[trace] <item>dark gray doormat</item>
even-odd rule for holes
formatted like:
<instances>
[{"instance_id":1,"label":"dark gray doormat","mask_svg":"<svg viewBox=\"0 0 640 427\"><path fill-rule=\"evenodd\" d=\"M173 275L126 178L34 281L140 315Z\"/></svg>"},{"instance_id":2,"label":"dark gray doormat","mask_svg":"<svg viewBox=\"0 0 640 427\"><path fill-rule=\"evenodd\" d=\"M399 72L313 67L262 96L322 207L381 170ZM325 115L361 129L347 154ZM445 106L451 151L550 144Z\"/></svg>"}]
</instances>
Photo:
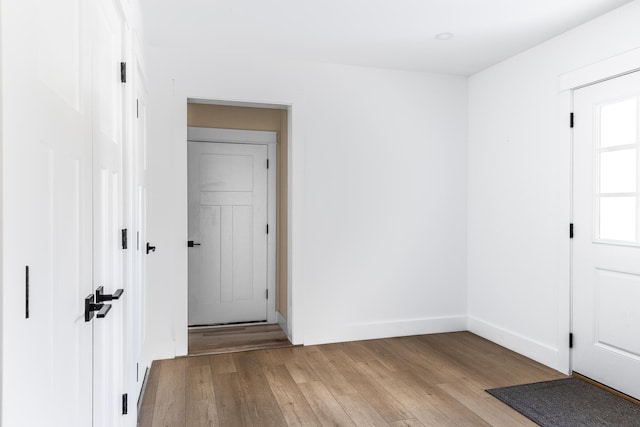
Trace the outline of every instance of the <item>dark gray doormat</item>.
<instances>
[{"instance_id":1,"label":"dark gray doormat","mask_svg":"<svg viewBox=\"0 0 640 427\"><path fill-rule=\"evenodd\" d=\"M545 427L560 426L623 426L627 427L640 426L640 406L630 402L596 387L581 380L573 378L491 389L486 391L541 426Z\"/></svg>"}]
</instances>

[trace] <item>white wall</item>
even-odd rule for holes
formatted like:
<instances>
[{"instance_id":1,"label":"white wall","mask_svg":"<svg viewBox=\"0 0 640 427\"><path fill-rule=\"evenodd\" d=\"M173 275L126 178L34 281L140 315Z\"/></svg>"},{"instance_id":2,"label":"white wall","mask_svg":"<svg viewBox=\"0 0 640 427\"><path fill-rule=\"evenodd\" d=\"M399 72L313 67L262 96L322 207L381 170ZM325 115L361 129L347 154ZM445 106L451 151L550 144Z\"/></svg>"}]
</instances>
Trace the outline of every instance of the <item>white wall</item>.
<instances>
[{"instance_id":1,"label":"white wall","mask_svg":"<svg viewBox=\"0 0 640 427\"><path fill-rule=\"evenodd\" d=\"M570 93L560 90L560 75L630 50L640 46L640 1L636 1L475 75L469 79L469 193L468 266L469 326L470 330L564 372L569 369L568 339L570 315L570 242L568 238L568 225L570 221L570 134L567 121L570 110Z\"/></svg>"},{"instance_id":2,"label":"white wall","mask_svg":"<svg viewBox=\"0 0 640 427\"><path fill-rule=\"evenodd\" d=\"M189 52L150 47L146 52L150 89L149 161L150 173L149 237L159 250L149 257L148 350L151 358L163 358L186 353L187 302L186 197L186 97L272 103L291 107L290 180L290 274L293 308L290 314L294 342L307 344L466 329L466 105L467 101L466 78L459 77L322 64L272 62L258 58L250 60L235 57L213 58L200 51Z\"/></svg>"}]
</instances>

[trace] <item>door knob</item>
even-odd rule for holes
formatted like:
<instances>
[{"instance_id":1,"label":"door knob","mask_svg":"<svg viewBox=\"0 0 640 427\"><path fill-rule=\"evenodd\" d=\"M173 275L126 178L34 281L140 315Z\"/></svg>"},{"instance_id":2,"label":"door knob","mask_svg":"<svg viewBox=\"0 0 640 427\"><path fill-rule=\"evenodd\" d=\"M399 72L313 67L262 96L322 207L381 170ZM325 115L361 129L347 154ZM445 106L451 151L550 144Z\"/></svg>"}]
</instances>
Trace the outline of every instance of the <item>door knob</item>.
<instances>
[{"instance_id":1,"label":"door knob","mask_svg":"<svg viewBox=\"0 0 640 427\"><path fill-rule=\"evenodd\" d=\"M188 243L188 247L200 246L201 244L202 243L197 243L191 240L189 240Z\"/></svg>"},{"instance_id":2,"label":"door knob","mask_svg":"<svg viewBox=\"0 0 640 427\"><path fill-rule=\"evenodd\" d=\"M94 312L97 312L97 318L103 318L107 315L111 308L110 304L99 303L95 303L94 296L95 295L91 294L85 298L85 313L84 311L85 322L89 322L94 316Z\"/></svg>"},{"instance_id":3,"label":"door knob","mask_svg":"<svg viewBox=\"0 0 640 427\"><path fill-rule=\"evenodd\" d=\"M105 301L117 300L121 297L123 293L123 289L119 289L114 292L114 294L105 294L104 291L103 286L101 286L96 289L96 292L95 297L96 303L101 303Z\"/></svg>"},{"instance_id":4,"label":"door knob","mask_svg":"<svg viewBox=\"0 0 640 427\"><path fill-rule=\"evenodd\" d=\"M146 247L146 253L149 254L151 252L155 252L156 248L155 246L151 246L149 242L147 242Z\"/></svg>"}]
</instances>

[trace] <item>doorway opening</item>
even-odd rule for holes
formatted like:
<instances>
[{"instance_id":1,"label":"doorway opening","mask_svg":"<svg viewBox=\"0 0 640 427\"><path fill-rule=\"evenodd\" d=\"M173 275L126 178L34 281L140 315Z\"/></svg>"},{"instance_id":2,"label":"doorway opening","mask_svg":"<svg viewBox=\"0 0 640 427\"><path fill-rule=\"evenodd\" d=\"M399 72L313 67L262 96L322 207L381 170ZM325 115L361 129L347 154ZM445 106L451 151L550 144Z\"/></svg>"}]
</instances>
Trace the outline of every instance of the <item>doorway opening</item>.
<instances>
[{"instance_id":1,"label":"doorway opening","mask_svg":"<svg viewBox=\"0 0 640 427\"><path fill-rule=\"evenodd\" d=\"M189 248L189 354L203 354L203 350L232 337L234 348L253 349L251 342L264 346L281 346L291 337L288 316L290 308L288 274L288 161L289 109L283 106L239 105L199 99L188 99L187 111L189 164L187 168L189 177L189 235L187 240ZM279 325L283 337L277 335L273 325Z\"/></svg>"}]
</instances>

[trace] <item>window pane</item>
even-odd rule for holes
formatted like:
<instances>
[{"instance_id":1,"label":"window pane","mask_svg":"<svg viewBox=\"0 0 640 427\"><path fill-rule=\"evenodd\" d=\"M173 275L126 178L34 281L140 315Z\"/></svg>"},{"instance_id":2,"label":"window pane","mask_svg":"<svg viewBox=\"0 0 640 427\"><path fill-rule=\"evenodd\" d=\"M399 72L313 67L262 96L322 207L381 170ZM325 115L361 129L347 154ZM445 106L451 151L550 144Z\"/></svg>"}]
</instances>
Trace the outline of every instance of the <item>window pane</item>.
<instances>
[{"instance_id":1,"label":"window pane","mask_svg":"<svg viewBox=\"0 0 640 427\"><path fill-rule=\"evenodd\" d=\"M600 197L600 213L599 222L600 226L599 235L599 239L604 240L612 240L630 242L636 242L636 197Z\"/></svg>"},{"instance_id":2,"label":"window pane","mask_svg":"<svg viewBox=\"0 0 640 427\"><path fill-rule=\"evenodd\" d=\"M600 153L600 193L612 193L635 192L637 180L637 149L626 149L623 150Z\"/></svg>"},{"instance_id":3,"label":"window pane","mask_svg":"<svg viewBox=\"0 0 640 427\"><path fill-rule=\"evenodd\" d=\"M609 147L621 145L635 144L637 141L637 101L635 97L631 99L601 106L601 115L600 119L601 131L600 147Z\"/></svg>"}]
</instances>

